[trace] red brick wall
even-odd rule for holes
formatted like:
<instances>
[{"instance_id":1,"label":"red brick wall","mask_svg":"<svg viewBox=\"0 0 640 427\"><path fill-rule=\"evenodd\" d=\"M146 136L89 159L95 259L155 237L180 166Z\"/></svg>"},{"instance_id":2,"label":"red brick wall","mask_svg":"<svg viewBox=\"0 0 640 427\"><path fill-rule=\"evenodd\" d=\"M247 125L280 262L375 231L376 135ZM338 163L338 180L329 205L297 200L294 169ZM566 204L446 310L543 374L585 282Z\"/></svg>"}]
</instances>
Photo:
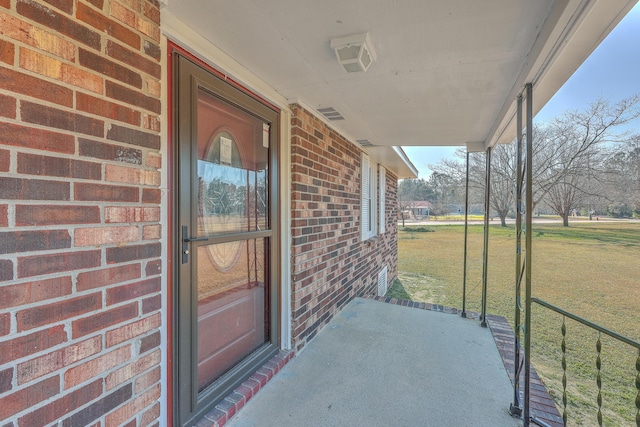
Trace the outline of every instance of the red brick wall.
<instances>
[{"instance_id":1,"label":"red brick wall","mask_svg":"<svg viewBox=\"0 0 640 427\"><path fill-rule=\"evenodd\" d=\"M0 0L0 425L35 426L62 420L62 425L155 425L159 424L160 370L161 248L160 205L160 11L156 0Z\"/></svg>"},{"instance_id":2,"label":"red brick wall","mask_svg":"<svg viewBox=\"0 0 640 427\"><path fill-rule=\"evenodd\" d=\"M397 177L387 170L386 207L386 233L363 243L360 236L360 162L361 150L300 106L293 104L292 109L292 261L292 290L293 332L294 348L300 349L347 303L356 296L377 294L377 275L383 266L387 265L389 282L397 277L397 201L396 197Z\"/></svg>"}]
</instances>

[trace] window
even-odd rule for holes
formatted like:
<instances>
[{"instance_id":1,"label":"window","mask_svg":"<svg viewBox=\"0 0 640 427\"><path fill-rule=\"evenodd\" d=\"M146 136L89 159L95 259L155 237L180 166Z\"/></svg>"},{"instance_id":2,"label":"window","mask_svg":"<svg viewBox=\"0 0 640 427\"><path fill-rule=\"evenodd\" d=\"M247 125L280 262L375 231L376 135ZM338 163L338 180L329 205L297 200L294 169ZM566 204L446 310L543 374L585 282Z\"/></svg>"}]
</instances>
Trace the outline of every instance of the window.
<instances>
[{"instance_id":1,"label":"window","mask_svg":"<svg viewBox=\"0 0 640 427\"><path fill-rule=\"evenodd\" d=\"M377 190L375 170L371 164L370 157L365 153L361 153L361 237L363 241L376 236L377 223L376 212L377 214L376 196Z\"/></svg>"}]
</instances>

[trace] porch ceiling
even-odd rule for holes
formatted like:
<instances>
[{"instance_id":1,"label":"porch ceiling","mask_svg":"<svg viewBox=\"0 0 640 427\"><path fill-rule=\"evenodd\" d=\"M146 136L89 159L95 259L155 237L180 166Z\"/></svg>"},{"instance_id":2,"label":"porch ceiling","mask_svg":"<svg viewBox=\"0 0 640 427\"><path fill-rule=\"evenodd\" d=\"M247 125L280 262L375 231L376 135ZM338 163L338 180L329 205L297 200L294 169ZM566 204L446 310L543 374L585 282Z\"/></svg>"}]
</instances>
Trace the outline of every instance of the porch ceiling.
<instances>
[{"instance_id":1,"label":"porch ceiling","mask_svg":"<svg viewBox=\"0 0 640 427\"><path fill-rule=\"evenodd\" d=\"M299 0L237 0L229 1L165 0L165 11L198 32L272 87L286 99L300 100L315 110L332 107L345 118L331 123L352 140L366 140L377 146L466 145L479 149L512 139L515 134L515 98L527 81L534 83L534 108L537 113L638 0L486 0L479 2L464 0L348 0L303 1ZM337 62L330 46L330 39L365 32L369 33L378 58L365 73L346 73Z\"/></svg>"}]
</instances>

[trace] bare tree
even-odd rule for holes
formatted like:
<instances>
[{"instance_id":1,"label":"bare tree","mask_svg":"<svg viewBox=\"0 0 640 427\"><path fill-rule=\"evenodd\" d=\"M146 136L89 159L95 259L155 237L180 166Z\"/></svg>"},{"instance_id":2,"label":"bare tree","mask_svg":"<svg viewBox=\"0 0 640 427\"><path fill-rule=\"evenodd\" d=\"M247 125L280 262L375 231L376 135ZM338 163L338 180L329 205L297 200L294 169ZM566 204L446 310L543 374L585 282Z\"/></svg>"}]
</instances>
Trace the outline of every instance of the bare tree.
<instances>
[{"instance_id":1,"label":"bare tree","mask_svg":"<svg viewBox=\"0 0 640 427\"><path fill-rule=\"evenodd\" d=\"M640 116L638 107L639 97L635 96L620 101L613 106L607 100L600 99L593 103L584 111L569 111L552 121L535 141L538 145L534 154L534 171L535 204L547 197L549 207L563 219L563 225L567 226L570 213L581 206L589 196L598 194L595 190L598 182L600 162L600 150L603 145L619 142L628 136L623 133L615 133L616 129Z\"/></svg>"},{"instance_id":2,"label":"bare tree","mask_svg":"<svg viewBox=\"0 0 640 427\"><path fill-rule=\"evenodd\" d=\"M562 218L564 226L568 226L569 217L573 213L574 209L584 201L585 194L581 189L580 176L575 174L566 174L557 182L552 186L547 194L548 199L547 203L550 208Z\"/></svg>"},{"instance_id":3,"label":"bare tree","mask_svg":"<svg viewBox=\"0 0 640 427\"><path fill-rule=\"evenodd\" d=\"M460 204L458 202L460 198L460 188L461 190L460 180L456 177L443 172L435 171L429 176L429 184L434 194L434 211L438 214L448 214L449 204Z\"/></svg>"},{"instance_id":4,"label":"bare tree","mask_svg":"<svg viewBox=\"0 0 640 427\"><path fill-rule=\"evenodd\" d=\"M415 205L416 201L410 199L406 199L402 197L398 197L398 205L400 212L402 222L402 226L404 229L405 225L405 212L411 212L414 207L415 209Z\"/></svg>"},{"instance_id":5,"label":"bare tree","mask_svg":"<svg viewBox=\"0 0 640 427\"><path fill-rule=\"evenodd\" d=\"M533 192L533 209L539 204L547 205L563 219L563 223L566 227L572 212L585 206L589 216L594 206L608 200L605 162L605 146L630 140L628 135L617 131L621 126L627 124L640 116L639 95L619 101L613 105L603 99L599 99L583 111L569 111L545 125L534 125L532 186ZM500 217L502 226L506 226L506 218L514 207L516 172L516 145L513 143L495 146L492 151L490 207ZM636 151L632 148L623 155L626 169L616 171L616 184L639 189L634 196L640 212L640 139L638 137ZM470 153L470 200L478 202L483 198L486 172L485 153ZM444 176L462 186L465 178L464 150L457 150L455 159L446 159L431 167L438 178ZM627 170L636 164L636 181L628 182L634 175ZM625 184L620 183L624 178Z\"/></svg>"},{"instance_id":6,"label":"bare tree","mask_svg":"<svg viewBox=\"0 0 640 427\"><path fill-rule=\"evenodd\" d=\"M515 168L515 144L499 144L493 148L492 157L490 207L499 216L502 226L506 226L506 219L514 204ZM470 153L469 160L469 189L470 195L469 199L471 203L482 203L484 199L484 190L486 175L485 153ZM458 159L445 159L431 168L439 173L449 177L457 182L457 187L462 188L466 179L466 152L462 149L458 149L455 154Z\"/></svg>"},{"instance_id":7,"label":"bare tree","mask_svg":"<svg viewBox=\"0 0 640 427\"><path fill-rule=\"evenodd\" d=\"M516 147L514 143L508 144L501 144L494 147L492 151L492 159L490 189L490 206L500 218L502 227L506 227L506 219L509 213L514 210L515 196L515 185L517 177L516 170Z\"/></svg>"},{"instance_id":8,"label":"bare tree","mask_svg":"<svg viewBox=\"0 0 640 427\"><path fill-rule=\"evenodd\" d=\"M615 146L607 152L603 162L604 170L602 182L606 203L605 209L608 214L618 217L628 217L633 216L640 217L640 135L634 135L624 142Z\"/></svg>"}]
</instances>

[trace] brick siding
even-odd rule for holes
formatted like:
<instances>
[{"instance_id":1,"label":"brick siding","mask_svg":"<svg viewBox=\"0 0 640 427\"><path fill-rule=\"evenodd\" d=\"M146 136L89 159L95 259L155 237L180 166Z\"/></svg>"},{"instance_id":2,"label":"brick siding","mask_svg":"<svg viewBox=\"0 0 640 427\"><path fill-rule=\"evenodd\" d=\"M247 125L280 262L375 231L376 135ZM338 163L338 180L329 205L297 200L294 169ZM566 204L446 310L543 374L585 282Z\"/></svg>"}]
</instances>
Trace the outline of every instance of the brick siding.
<instances>
[{"instance_id":1,"label":"brick siding","mask_svg":"<svg viewBox=\"0 0 640 427\"><path fill-rule=\"evenodd\" d=\"M160 184L160 93L161 83L160 14L158 0L0 0L0 425L16 427L46 425L58 420L62 426L107 425L156 426L160 424L160 337L162 300L160 283L161 267Z\"/></svg>"},{"instance_id":2,"label":"brick siding","mask_svg":"<svg viewBox=\"0 0 640 427\"><path fill-rule=\"evenodd\" d=\"M161 366L161 262L163 230L160 225L161 193L160 89L161 85L160 12L157 0L0 0L0 425L16 427L51 424L57 420L61 426L94 425L156 426L160 424ZM386 171L386 233L364 242L360 239L360 149L303 108L292 105L292 303L294 347L299 351L352 297L376 295L378 272L387 265L389 283L397 276L397 177Z\"/></svg>"},{"instance_id":3,"label":"brick siding","mask_svg":"<svg viewBox=\"0 0 640 427\"><path fill-rule=\"evenodd\" d=\"M322 121L298 105L292 105L291 140L292 160L292 308L294 349L299 350L345 305L356 296L376 295L378 272L387 265L389 283L397 277L397 177L388 170L386 176L386 232L367 241L360 241L360 199L361 149L334 131Z\"/></svg>"}]
</instances>

